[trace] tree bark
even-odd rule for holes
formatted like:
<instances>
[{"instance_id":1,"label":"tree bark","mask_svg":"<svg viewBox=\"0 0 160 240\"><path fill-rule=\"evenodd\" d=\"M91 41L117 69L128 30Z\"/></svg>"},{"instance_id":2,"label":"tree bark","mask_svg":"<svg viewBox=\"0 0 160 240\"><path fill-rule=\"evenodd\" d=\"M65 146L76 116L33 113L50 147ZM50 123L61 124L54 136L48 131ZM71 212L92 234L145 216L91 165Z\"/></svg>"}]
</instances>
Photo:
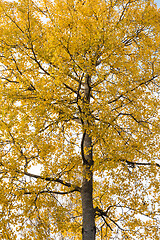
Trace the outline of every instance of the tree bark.
<instances>
[{"instance_id":1,"label":"tree bark","mask_svg":"<svg viewBox=\"0 0 160 240\"><path fill-rule=\"evenodd\" d=\"M90 122L88 118L89 114L90 94L90 78L87 74L85 81L84 101L83 99L84 106L83 111L84 117L83 130L83 134L81 146L81 151L83 163L83 177L81 194L82 202L83 223L82 234L82 240L95 240L96 233L95 222L95 217L93 205L93 163L92 144L92 140L90 132Z\"/></svg>"}]
</instances>

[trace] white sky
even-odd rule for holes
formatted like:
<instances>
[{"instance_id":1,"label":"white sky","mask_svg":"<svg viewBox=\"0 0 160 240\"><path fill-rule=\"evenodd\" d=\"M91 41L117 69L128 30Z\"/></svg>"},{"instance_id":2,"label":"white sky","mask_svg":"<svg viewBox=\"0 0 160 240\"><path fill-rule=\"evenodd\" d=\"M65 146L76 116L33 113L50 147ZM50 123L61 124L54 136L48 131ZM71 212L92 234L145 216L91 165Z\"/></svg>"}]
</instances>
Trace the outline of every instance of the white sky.
<instances>
[{"instance_id":1,"label":"white sky","mask_svg":"<svg viewBox=\"0 0 160 240\"><path fill-rule=\"evenodd\" d=\"M156 4L157 2L157 6L160 8L160 0L154 0L155 2Z\"/></svg>"}]
</instances>

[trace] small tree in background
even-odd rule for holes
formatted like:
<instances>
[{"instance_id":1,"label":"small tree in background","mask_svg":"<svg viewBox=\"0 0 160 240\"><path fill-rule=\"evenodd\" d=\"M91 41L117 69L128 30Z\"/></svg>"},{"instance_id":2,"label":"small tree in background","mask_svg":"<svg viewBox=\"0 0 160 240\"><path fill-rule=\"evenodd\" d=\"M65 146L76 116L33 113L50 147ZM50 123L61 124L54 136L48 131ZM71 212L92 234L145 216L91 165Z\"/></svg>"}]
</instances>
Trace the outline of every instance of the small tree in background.
<instances>
[{"instance_id":1,"label":"small tree in background","mask_svg":"<svg viewBox=\"0 0 160 240\"><path fill-rule=\"evenodd\" d=\"M158 207L159 197L159 181L158 177L160 165L158 161L159 149L159 66L159 27L160 15L153 1L147 0L87 0L83 1L63 0L48 1L22 0L11 2L7 2L0 0L0 75L1 81L0 90L1 100L0 119L0 184L0 215L1 239L81 239L85 240L104 239L158 239L159 219L159 211ZM32 172L35 166L41 166L40 172Z\"/></svg>"}]
</instances>

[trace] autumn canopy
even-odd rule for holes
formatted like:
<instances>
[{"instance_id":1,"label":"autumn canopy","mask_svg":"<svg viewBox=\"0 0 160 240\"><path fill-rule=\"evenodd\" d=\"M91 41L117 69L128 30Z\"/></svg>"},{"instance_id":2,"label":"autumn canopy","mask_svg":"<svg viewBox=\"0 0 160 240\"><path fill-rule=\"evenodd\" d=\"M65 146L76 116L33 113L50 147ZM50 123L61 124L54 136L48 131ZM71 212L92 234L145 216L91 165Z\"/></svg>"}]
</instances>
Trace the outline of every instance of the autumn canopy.
<instances>
[{"instance_id":1,"label":"autumn canopy","mask_svg":"<svg viewBox=\"0 0 160 240\"><path fill-rule=\"evenodd\" d=\"M159 55L160 43L160 13L153 0L30 0L6 1L0 0L0 179L0 239L9 240L29 239L42 240L50 239L80 240L147 239L158 240L160 224L159 193L159 173L160 169L159 152L160 147L159 140L160 127L159 116L160 59Z\"/></svg>"}]
</instances>

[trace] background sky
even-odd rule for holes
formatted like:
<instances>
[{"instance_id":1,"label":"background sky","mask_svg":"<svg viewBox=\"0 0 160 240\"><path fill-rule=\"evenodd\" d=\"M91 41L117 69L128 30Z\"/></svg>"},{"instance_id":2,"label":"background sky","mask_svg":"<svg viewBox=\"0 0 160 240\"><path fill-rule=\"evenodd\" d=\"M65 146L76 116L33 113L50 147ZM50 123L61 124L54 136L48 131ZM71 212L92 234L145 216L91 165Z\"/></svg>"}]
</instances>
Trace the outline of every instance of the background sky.
<instances>
[{"instance_id":1,"label":"background sky","mask_svg":"<svg viewBox=\"0 0 160 240\"><path fill-rule=\"evenodd\" d=\"M160 0L154 0L155 2L156 4L157 2L157 6L160 8Z\"/></svg>"}]
</instances>

